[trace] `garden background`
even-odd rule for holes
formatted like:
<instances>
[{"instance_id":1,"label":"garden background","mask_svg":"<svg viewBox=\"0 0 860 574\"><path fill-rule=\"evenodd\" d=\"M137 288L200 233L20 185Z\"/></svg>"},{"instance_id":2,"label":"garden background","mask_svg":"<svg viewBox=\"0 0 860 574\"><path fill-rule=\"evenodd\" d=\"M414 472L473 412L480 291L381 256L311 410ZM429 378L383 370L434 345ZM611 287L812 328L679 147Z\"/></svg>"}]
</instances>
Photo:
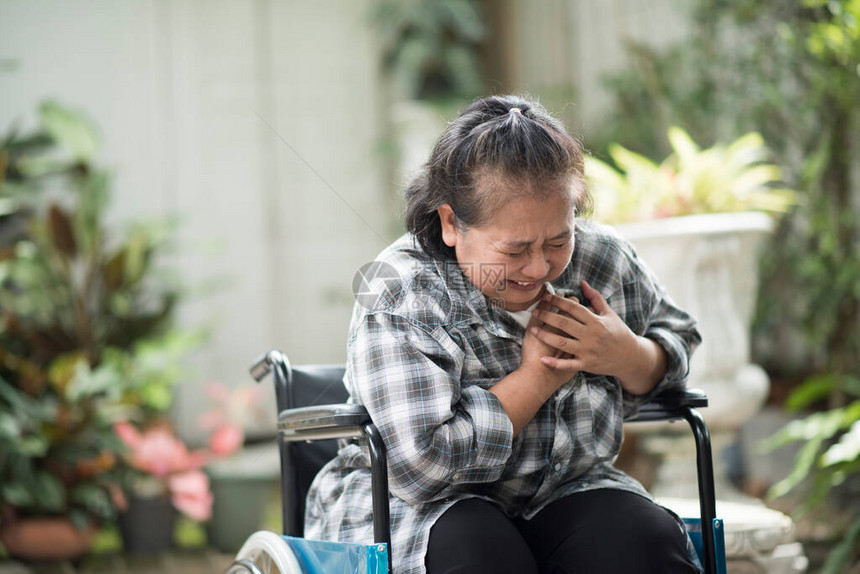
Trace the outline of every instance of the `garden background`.
<instances>
[{"instance_id":1,"label":"garden background","mask_svg":"<svg viewBox=\"0 0 860 574\"><path fill-rule=\"evenodd\" d=\"M205 444L215 426L200 423L219 398L201 393L213 380L235 390L248 385L247 365L263 351L279 347L297 363L343 361L355 272L402 232L400 192L447 120L472 98L489 93L530 92L581 138L592 155L612 164L614 143L659 163L671 153L668 129L680 125L701 148L733 142L748 132L759 132L780 175L770 186L796 190L795 201L762 251L751 357L771 376L768 407L797 410L785 419L820 414L796 432L807 444L799 467L778 467L799 484L810 469L817 478L803 482L804 495L770 503L792 512L800 499L839 488L842 513L832 529L810 530L811 572L822 567L831 549L840 547L842 571L858 571L858 509L860 349L860 0L646 0L504 0L364 1L347 2L152 0L125 1L0 0L0 167L0 249L16 244L29 217L46 223L39 237L81 268L103 256L105 288L87 299L107 325L91 337L64 343L59 364L38 355L34 363L47 374L23 379L49 388L78 379L91 381L91 397L125 384L111 407L126 408L142 421L170 420L171 430L193 447ZM33 300L40 292L39 276L11 274L0 274L5 296L0 375L12 382L23 350L8 341L23 341L8 318L13 307L25 315L51 302L20 299L23 277L32 281ZM230 414L250 442L268 440L276 419L273 407ZM733 481L760 496L780 478L739 465ZM835 463L819 455L840 438L846 450ZM78 460L122 445L107 439ZM8 440L20 438L21 427L7 423ZM86 251L111 236L104 254ZM136 337L112 337L134 325ZM74 310L68 320L81 334ZM0 262L14 258L7 248Z\"/></svg>"}]
</instances>

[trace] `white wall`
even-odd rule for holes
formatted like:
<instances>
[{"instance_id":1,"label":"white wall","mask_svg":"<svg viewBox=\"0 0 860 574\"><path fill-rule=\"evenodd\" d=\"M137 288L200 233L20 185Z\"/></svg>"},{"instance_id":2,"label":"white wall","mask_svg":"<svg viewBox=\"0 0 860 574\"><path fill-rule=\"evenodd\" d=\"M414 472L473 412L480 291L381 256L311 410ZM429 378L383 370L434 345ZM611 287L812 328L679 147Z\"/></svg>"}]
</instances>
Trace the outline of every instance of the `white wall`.
<instances>
[{"instance_id":1,"label":"white wall","mask_svg":"<svg viewBox=\"0 0 860 574\"><path fill-rule=\"evenodd\" d=\"M377 48L368 25L368 1L315 2L260 0L78 0L0 0L0 129L4 130L17 117L32 125L37 101L50 97L87 112L101 128L104 140L103 161L117 172L112 220L175 212L183 216L181 270L192 285L215 276L227 277L229 287L212 296L199 298L183 310L182 320L189 325L214 320L213 339L193 360L200 375L184 385L178 397L180 431L193 436L202 380L219 380L233 385L249 381L247 366L256 355L270 348L280 348L298 362L337 362L345 359L345 340L352 301L352 274L389 242L393 207L385 194L382 161L375 151L381 138L382 114ZM216 244L218 254L205 253Z\"/></svg>"},{"instance_id":2,"label":"white wall","mask_svg":"<svg viewBox=\"0 0 860 574\"><path fill-rule=\"evenodd\" d=\"M353 273L393 239L397 209L379 150L389 112L378 69L379 55L369 23L369 0L75 0L0 0L0 131L17 118L32 122L37 101L50 97L90 113L104 135L104 161L116 171L113 220L175 212L183 215L181 270L193 285L213 277L227 278L227 287L215 295L197 298L181 313L184 324L214 321L212 342L192 360L200 374L184 386L179 396L181 431L192 435L202 380L219 380L233 385L248 381L247 364L268 348L280 348L298 362L338 362L344 360ZM553 94L566 105L559 112L573 130L587 132L606 110L607 97L599 77L625 64L621 35L662 46L684 34L685 0L541 0L503 0L506 14L506 58L514 89Z\"/></svg>"}]
</instances>

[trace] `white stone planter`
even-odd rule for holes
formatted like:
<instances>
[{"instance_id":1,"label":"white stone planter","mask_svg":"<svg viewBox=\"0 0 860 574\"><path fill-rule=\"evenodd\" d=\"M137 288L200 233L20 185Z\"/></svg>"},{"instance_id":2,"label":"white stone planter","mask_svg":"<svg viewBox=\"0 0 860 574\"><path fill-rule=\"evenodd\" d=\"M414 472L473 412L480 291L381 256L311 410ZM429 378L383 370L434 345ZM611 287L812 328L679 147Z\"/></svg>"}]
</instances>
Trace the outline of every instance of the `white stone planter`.
<instances>
[{"instance_id":1,"label":"white stone planter","mask_svg":"<svg viewBox=\"0 0 860 574\"><path fill-rule=\"evenodd\" d=\"M690 386L704 389L710 398L710 406L702 412L712 431L734 431L761 408L769 387L769 380L761 368L750 363L750 329L758 285L758 258L761 245L774 226L772 219L763 213L746 212L700 215L663 219L616 226L619 233L633 243L639 255L655 273L676 303L697 318L704 342L694 355L691 366Z\"/></svg>"},{"instance_id":2,"label":"white stone planter","mask_svg":"<svg viewBox=\"0 0 860 574\"><path fill-rule=\"evenodd\" d=\"M714 453L717 512L725 521L726 548L732 571L792 574L804 572L807 565L801 546L794 542L792 522L790 518L737 491L727 480L721 454L723 448L732 442L740 426L760 410L768 393L769 380L762 368L750 363L750 329L758 288L758 259L762 243L773 229L774 223L768 215L752 212L701 215L657 220L617 226L619 233L633 243L639 255L655 273L673 300L698 319L703 342L692 359L689 386L704 389L709 397L709 407L701 410L710 428ZM682 426L665 423L627 425L626 431L640 434L644 448L660 459L655 484L649 489L662 503L683 515L696 515L698 506L693 441L687 436L677 436Z\"/></svg>"}]
</instances>

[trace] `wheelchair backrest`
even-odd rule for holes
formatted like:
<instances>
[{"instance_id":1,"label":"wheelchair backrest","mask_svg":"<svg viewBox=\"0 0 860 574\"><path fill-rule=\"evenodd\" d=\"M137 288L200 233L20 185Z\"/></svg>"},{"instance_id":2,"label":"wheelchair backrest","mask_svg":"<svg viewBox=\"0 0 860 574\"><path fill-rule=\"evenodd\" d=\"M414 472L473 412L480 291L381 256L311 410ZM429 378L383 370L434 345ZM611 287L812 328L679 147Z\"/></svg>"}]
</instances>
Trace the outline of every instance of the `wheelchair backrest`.
<instances>
[{"instance_id":1,"label":"wheelchair backrest","mask_svg":"<svg viewBox=\"0 0 860 574\"><path fill-rule=\"evenodd\" d=\"M293 443L288 445L289 457L289 467L292 472L293 495L295 496L295 515L289 518L291 523L287 525L287 531L297 536L302 534L306 495L312 482L321 467L336 456L338 446L334 439L309 443ZM343 378L345 370L344 365L303 365L292 368L292 386L290 393L293 403L292 408L346 402L349 396L343 384ZM281 478L289 480L287 476Z\"/></svg>"}]
</instances>

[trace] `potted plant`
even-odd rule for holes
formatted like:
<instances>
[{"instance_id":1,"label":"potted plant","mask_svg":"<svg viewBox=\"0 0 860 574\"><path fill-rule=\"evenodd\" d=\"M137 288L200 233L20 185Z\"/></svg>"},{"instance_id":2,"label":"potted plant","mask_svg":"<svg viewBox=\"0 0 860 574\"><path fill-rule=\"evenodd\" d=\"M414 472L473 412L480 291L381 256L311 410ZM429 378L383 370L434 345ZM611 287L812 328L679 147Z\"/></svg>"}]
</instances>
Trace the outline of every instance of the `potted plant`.
<instances>
[{"instance_id":1,"label":"potted plant","mask_svg":"<svg viewBox=\"0 0 860 574\"><path fill-rule=\"evenodd\" d=\"M125 551L132 553L156 553L170 548L173 542L176 511L181 512L194 520L204 522L211 517L212 499L208 477L201 470L210 455L202 450L190 451L182 441L176 437L171 426L165 422L154 424L142 432L127 420L115 424L114 430L126 449L123 456L125 474L123 495L120 504L119 524Z\"/></svg>"},{"instance_id":2,"label":"potted plant","mask_svg":"<svg viewBox=\"0 0 860 574\"><path fill-rule=\"evenodd\" d=\"M712 405L704 414L713 426L734 430L759 409L767 393L768 381L763 369L750 363L750 330L758 277L758 248L774 225L774 219L794 205L794 192L780 187L780 167L766 162L768 151L760 135L752 132L731 143L701 150L681 128L673 127L667 133L673 152L660 164L615 144L608 150L618 169L595 158L587 158L586 175L596 199L595 219L611 224L635 245L637 252L662 281L671 297L698 319L704 342L693 358L691 384L708 390Z\"/></svg>"},{"instance_id":3,"label":"potted plant","mask_svg":"<svg viewBox=\"0 0 860 574\"><path fill-rule=\"evenodd\" d=\"M278 452L268 443L244 448L246 429L266 415L262 410L263 387L255 385L243 385L232 389L221 383L211 382L205 386L205 392L212 405L211 409L199 416L199 427L209 433L209 450L220 459L208 462L205 469L210 478L214 497L212 518L207 524L207 536L209 543L224 552L236 552L251 533L261 528L266 507L276 493L280 475Z\"/></svg>"},{"instance_id":4,"label":"potted plant","mask_svg":"<svg viewBox=\"0 0 860 574\"><path fill-rule=\"evenodd\" d=\"M633 243L640 258L654 271L674 301L697 318L704 342L691 359L689 385L706 390L710 406L702 411L710 428L713 447L717 453L734 442L739 427L759 411L768 393L769 379L762 368L750 363L750 330L757 289L759 247L774 226L774 219L794 204L793 192L780 188L780 168L766 162L767 150L760 135L748 134L731 143L701 150L682 129L673 127L668 134L673 153L659 164L619 146L610 146L610 154L619 170L591 157L586 163L586 175L596 198L596 218L614 224L619 233ZM727 520L726 546L732 559L751 551L757 556L771 555L775 548L792 540L791 519L738 491L727 479L722 457L715 457L715 480L721 513L737 513L737 519ZM691 442L675 437L671 425L632 428L643 439L638 443L659 461L655 481L649 490L671 508L679 511L696 492L697 477L689 462L693 457Z\"/></svg>"},{"instance_id":5,"label":"potted plant","mask_svg":"<svg viewBox=\"0 0 860 574\"><path fill-rule=\"evenodd\" d=\"M594 157L588 157L586 170L589 183L600 199L595 211L595 218L608 223L619 224L704 214L750 212L785 213L795 202L795 192L774 185L780 183L781 173L779 166L766 162L768 151L760 134L748 133L729 145L717 144L703 151L681 127L673 126L668 131L668 138L673 152L660 165L615 143L609 146L609 153L619 170Z\"/></svg>"},{"instance_id":6,"label":"potted plant","mask_svg":"<svg viewBox=\"0 0 860 574\"><path fill-rule=\"evenodd\" d=\"M414 100L443 99L453 97L472 98L482 90L482 78L479 61L478 50L487 33L480 5L473 0L435 0L417 1L377 0L373 6L372 19L381 38L384 68L390 72L406 97Z\"/></svg>"},{"instance_id":7,"label":"potted plant","mask_svg":"<svg viewBox=\"0 0 860 574\"><path fill-rule=\"evenodd\" d=\"M94 127L82 116L51 102L39 107L39 129L27 134L13 128L0 142L0 510L0 539L11 554L29 558L67 558L87 550L86 535L74 549L40 533L34 537L41 547L32 547L22 536L49 521L53 535L73 528L86 534L100 524L115 519L119 474L115 453L121 445L113 431L113 424L132 415L152 419L164 413L172 401L172 386L182 373L181 361L200 340L200 334L176 330L171 319L181 290L156 267L172 226L162 223L137 224L124 234L111 232L104 223L110 188L110 175L93 163L99 142Z\"/></svg>"},{"instance_id":8,"label":"potted plant","mask_svg":"<svg viewBox=\"0 0 860 574\"><path fill-rule=\"evenodd\" d=\"M395 179L406 180L424 163L446 121L462 104L479 95L485 89L481 63L480 51L488 33L481 3L474 0L377 0L372 4L371 23L380 40L384 77L390 84L392 133Z\"/></svg>"}]
</instances>

